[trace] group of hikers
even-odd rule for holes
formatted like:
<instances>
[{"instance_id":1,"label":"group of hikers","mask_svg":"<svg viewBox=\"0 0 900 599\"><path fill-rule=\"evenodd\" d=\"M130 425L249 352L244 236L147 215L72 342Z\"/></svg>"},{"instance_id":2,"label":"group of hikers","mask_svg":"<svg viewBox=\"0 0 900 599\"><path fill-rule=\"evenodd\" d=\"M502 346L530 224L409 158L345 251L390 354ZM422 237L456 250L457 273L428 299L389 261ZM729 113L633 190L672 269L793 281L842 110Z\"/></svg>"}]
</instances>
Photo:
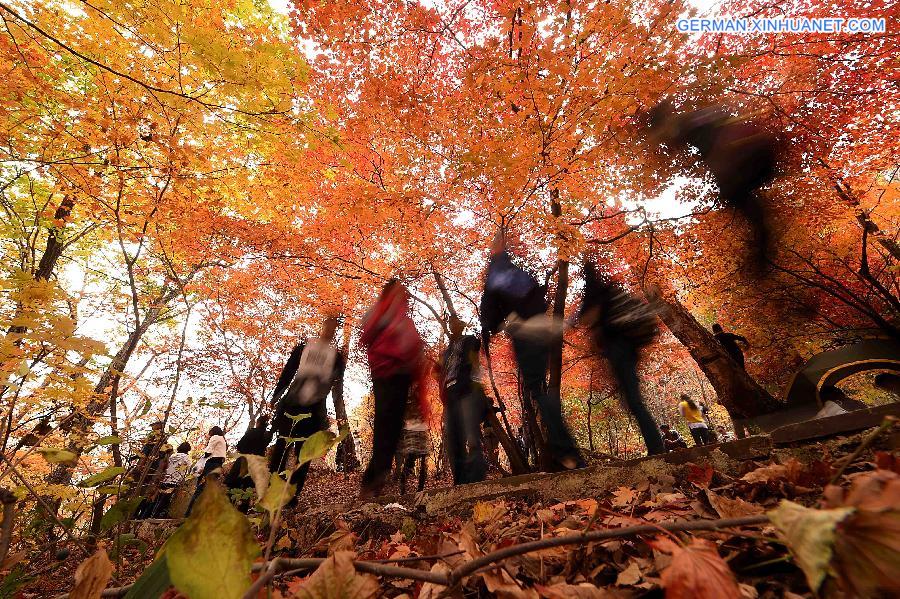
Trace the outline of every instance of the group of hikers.
<instances>
[{"instance_id":1,"label":"group of hikers","mask_svg":"<svg viewBox=\"0 0 900 599\"><path fill-rule=\"evenodd\" d=\"M584 293L578 312L566 323L547 315L546 287L513 260L517 243L507 230L500 230L492 245L479 310L480 336L466 333L466 324L454 314L447 324L449 344L435 364L426 358L425 344L410 315L410 293L398 279L389 280L361 322L361 344L366 350L374 400L372 452L361 481L360 498L380 495L396 464L402 487L418 463L420 489L425 481L429 408L425 397L429 377L436 376L443 406L445 443L455 484L483 481L498 446L485 420L493 408L482 389L480 351L487 351L492 338L503 331L510 337L522 391L523 404L536 408L544 433L542 468L562 471L585 466L585 461L563 417L559 389L547 387L548 360L554 346L561 343L565 324L587 329L593 352L606 358L626 406L635 420L650 455L687 445L670 425L659 426L642 398L637 370L641 349L658 334L657 316L652 306L627 290L592 258L583 263ZM758 190L775 177L775 138L750 119L735 119L718 107L679 114L665 101L647 113L648 137L667 151L692 146L718 184L721 203L742 215L751 231L750 271L758 274L765 265L772 238ZM262 419L238 442L238 453L263 457L273 438L276 442L268 453L269 471L283 473L289 470L290 454L299 455L304 439L328 427L325 400L343 370L345 360L333 343L339 319L327 316L318 335L296 346L282 370L272 397L272 422ZM687 396L680 403L681 413L696 444L707 444L727 437L723 428L712 433L707 414ZM210 430L194 499L201 493L206 475L221 470L227 448L220 428ZM716 323L712 331L730 359L743 368L745 338L726 332ZM174 485L178 474L186 469L186 443L175 453L170 450L160 477L163 485ZM290 470L289 479L299 496L309 469L308 462ZM235 465L225 478L231 488L248 484ZM157 514L166 507L160 499L142 507L145 513Z\"/></svg>"},{"instance_id":2,"label":"group of hikers","mask_svg":"<svg viewBox=\"0 0 900 599\"><path fill-rule=\"evenodd\" d=\"M514 238L502 231L493 242L479 309L481 336L466 333L466 325L456 314L447 319L448 346L435 361L427 357L425 344L410 315L410 293L398 279L391 280L383 287L373 307L362 317L360 342L365 348L373 385L372 453L362 476L360 498L379 496L394 471L403 493L409 476L418 467L418 490L423 488L427 474L429 404L425 395L429 377L437 379L443 411L444 439L455 485L483 481L492 462L496 465L498 448L487 416L494 408L482 388L481 353L501 331L510 337L524 400L537 409L546 434L544 469L563 470L585 467L585 461L563 417L559 389L547 388L548 358L553 345L561 342L565 325L587 328L594 352L606 356L628 409L637 423L650 455L687 445L669 425L659 426L642 399L637 371L641 349L658 333L654 308L616 283L589 259L582 267L586 288L579 309L566 324L547 315L546 288L513 261ZM244 456L267 458L269 472L285 473L297 492L287 505L295 506L311 465L307 462L290 469L291 456L298 457L306 438L329 427L325 401L345 367L345 358L334 346L338 317L326 317L317 336L299 343L290 354L275 385L271 403L272 419L262 415L237 443L238 459L223 478L229 489L253 488ZM202 459L191 468L188 443L182 443L175 452L166 445L153 469L160 486L154 499L143 503L137 517L161 517L168 509L172 490L191 473L199 477L187 514L211 473L221 472L228 449L221 427L211 428ZM706 412L685 395L679 409L697 445L714 442ZM157 423L145 443L145 451L160 438L162 423ZM519 448L526 457L529 445L520 437Z\"/></svg>"}]
</instances>

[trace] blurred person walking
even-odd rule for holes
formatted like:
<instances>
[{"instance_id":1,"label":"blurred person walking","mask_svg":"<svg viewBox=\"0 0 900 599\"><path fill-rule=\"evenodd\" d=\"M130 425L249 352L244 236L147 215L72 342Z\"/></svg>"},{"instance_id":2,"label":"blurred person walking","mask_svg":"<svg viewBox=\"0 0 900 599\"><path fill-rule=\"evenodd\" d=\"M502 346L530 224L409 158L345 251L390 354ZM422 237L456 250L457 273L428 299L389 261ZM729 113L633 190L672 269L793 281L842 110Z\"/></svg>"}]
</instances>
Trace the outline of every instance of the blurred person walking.
<instances>
[{"instance_id":1,"label":"blurred person walking","mask_svg":"<svg viewBox=\"0 0 900 599\"><path fill-rule=\"evenodd\" d=\"M412 384L421 375L424 353L424 343L410 316L409 293L398 280L392 279L383 288L376 302L363 318L360 342L365 346L372 379L372 391L374 399L373 442L372 454L362 477L360 497L364 499L379 495L389 476L394 458L397 451L404 423L403 417Z\"/></svg>"},{"instance_id":2,"label":"blurred person walking","mask_svg":"<svg viewBox=\"0 0 900 599\"><path fill-rule=\"evenodd\" d=\"M480 317L483 343L488 346L492 336L503 330L510 335L526 401L536 403L547 432L547 446L554 468L571 469L585 466L578 448L562 416L560 396L546 392L550 343L561 341L562 323L557 323L546 314L547 306L544 287L538 284L534 277L513 263L507 249L505 233L500 231L491 246L491 255L480 305Z\"/></svg>"},{"instance_id":3,"label":"blurred person walking","mask_svg":"<svg viewBox=\"0 0 900 599\"><path fill-rule=\"evenodd\" d=\"M329 429L326 404L326 399L334 383L344 370L344 359L333 345L338 319L334 317L327 317L318 336L296 346L281 372L273 394L272 402L274 411L271 433L277 437L269 459L269 471L275 473L286 473L291 453L298 459L305 439L318 432ZM287 481L295 487L294 497L286 504L288 508L296 505L311 464L307 462L294 468ZM248 449L258 449L263 440L254 436L248 442Z\"/></svg>"},{"instance_id":4,"label":"blurred person walking","mask_svg":"<svg viewBox=\"0 0 900 599\"><path fill-rule=\"evenodd\" d=\"M585 286L583 299L577 315L578 324L589 328L595 352L606 355L619 386L620 394L637 422L649 454L663 453L666 449L662 436L654 418L647 408L641 394L637 370L641 349L656 337L658 330L657 317L649 305L623 289L608 277L601 275L597 266L592 261L586 261L583 268Z\"/></svg>"}]
</instances>

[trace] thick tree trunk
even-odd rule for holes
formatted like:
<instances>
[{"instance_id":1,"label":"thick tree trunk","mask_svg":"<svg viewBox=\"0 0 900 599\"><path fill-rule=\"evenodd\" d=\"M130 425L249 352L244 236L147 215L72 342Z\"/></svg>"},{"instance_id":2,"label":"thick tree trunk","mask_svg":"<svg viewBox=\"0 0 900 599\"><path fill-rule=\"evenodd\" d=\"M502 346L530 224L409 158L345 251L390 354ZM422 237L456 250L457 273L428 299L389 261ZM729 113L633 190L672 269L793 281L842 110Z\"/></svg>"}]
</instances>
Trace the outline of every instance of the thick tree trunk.
<instances>
[{"instance_id":1,"label":"thick tree trunk","mask_svg":"<svg viewBox=\"0 0 900 599\"><path fill-rule=\"evenodd\" d=\"M688 350L708 379L716 392L719 401L726 409L733 420L749 418L776 411L783 406L732 360L710 332L705 329L677 299L671 298L664 299L657 297L662 306L660 317L672 333Z\"/></svg>"},{"instance_id":2,"label":"thick tree trunk","mask_svg":"<svg viewBox=\"0 0 900 599\"><path fill-rule=\"evenodd\" d=\"M345 472L354 471L360 467L360 462L357 455L354 438L351 432L340 443L337 450L337 454L340 458L340 464ZM333 387L332 392L338 427L349 426L344 396L344 370ZM349 358L350 340L350 331L349 324L344 323L342 353L345 361Z\"/></svg>"}]
</instances>

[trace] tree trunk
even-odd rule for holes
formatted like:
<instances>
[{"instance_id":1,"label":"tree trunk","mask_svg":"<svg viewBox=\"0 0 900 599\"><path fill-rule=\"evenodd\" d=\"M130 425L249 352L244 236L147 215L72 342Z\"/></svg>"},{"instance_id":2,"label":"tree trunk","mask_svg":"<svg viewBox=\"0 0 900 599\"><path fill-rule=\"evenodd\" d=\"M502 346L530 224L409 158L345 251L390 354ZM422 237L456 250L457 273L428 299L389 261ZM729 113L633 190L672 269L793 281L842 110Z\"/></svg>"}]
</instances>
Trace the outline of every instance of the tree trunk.
<instances>
[{"instance_id":1,"label":"tree trunk","mask_svg":"<svg viewBox=\"0 0 900 599\"><path fill-rule=\"evenodd\" d=\"M360 462L357 455L354 438L351 432L339 444L337 451L344 472L354 471L360 467ZM344 377L345 369L335 383L332 392L338 427L349 426L344 396ZM350 329L349 324L345 322L343 332L342 354L345 361L349 358L350 340Z\"/></svg>"},{"instance_id":2,"label":"tree trunk","mask_svg":"<svg viewBox=\"0 0 900 599\"><path fill-rule=\"evenodd\" d=\"M93 397L83 409L76 414L59 429L67 433L66 449L80 457L87 442L87 436L94 419L108 407L110 389L124 370L144 334L160 317L164 304L168 303L164 296L158 301L153 303L136 329L131 332L125 343L120 349L100 377L93 391ZM53 467L46 480L48 484L65 485L70 484L73 473L73 466L66 463L60 463ZM55 499L52 504L57 510L60 502Z\"/></svg>"},{"instance_id":3,"label":"tree trunk","mask_svg":"<svg viewBox=\"0 0 900 599\"><path fill-rule=\"evenodd\" d=\"M660 317L672 333L688 350L715 390L719 401L726 409L733 420L749 418L776 411L784 406L773 397L732 360L710 332L698 322L677 299L656 297L662 306Z\"/></svg>"}]
</instances>

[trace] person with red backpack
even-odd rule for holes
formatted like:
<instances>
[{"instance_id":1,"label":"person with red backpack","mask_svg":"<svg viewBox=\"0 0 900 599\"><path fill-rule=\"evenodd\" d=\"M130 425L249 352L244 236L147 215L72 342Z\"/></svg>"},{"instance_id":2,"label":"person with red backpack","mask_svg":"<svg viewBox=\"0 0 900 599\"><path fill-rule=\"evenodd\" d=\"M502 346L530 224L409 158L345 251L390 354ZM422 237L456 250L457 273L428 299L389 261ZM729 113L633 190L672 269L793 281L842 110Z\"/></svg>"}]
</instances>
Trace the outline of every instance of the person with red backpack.
<instances>
[{"instance_id":1,"label":"person with red backpack","mask_svg":"<svg viewBox=\"0 0 900 599\"><path fill-rule=\"evenodd\" d=\"M363 318L360 342L365 346L371 375L374 401L373 442L372 455L362 477L360 498L376 497L381 491L390 473L403 429L406 405L413 382L421 376L424 356L424 343L410 316L409 293L398 280L392 279L384 286L376 303Z\"/></svg>"}]
</instances>

